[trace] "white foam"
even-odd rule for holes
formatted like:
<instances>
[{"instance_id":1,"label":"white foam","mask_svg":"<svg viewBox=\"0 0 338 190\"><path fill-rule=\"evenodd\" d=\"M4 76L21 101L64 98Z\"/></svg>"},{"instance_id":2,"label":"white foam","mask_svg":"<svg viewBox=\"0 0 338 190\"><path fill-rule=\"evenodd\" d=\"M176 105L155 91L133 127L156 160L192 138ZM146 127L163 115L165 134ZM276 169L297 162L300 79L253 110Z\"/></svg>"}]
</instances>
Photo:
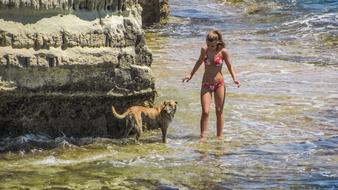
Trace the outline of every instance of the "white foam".
<instances>
[{"instance_id":1,"label":"white foam","mask_svg":"<svg viewBox=\"0 0 338 190\"><path fill-rule=\"evenodd\" d=\"M41 165L53 166L56 165L64 165L75 164L84 162L88 162L98 160L112 155L110 154L101 154L99 155L88 157L81 159L71 159L69 160L59 159L54 156L49 156L46 158L42 160L34 162L34 164Z\"/></svg>"}]
</instances>

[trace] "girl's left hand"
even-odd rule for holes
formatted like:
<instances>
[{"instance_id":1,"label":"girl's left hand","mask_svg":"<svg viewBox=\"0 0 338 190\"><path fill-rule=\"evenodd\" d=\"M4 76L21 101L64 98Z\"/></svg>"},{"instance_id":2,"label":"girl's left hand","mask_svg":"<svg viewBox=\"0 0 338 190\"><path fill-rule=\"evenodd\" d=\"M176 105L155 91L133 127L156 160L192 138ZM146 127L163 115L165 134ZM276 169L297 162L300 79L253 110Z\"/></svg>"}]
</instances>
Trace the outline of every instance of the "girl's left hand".
<instances>
[{"instance_id":1,"label":"girl's left hand","mask_svg":"<svg viewBox=\"0 0 338 190\"><path fill-rule=\"evenodd\" d=\"M189 75L185 76L186 77L182 79L182 82L189 82L191 80L192 76L190 73Z\"/></svg>"},{"instance_id":2,"label":"girl's left hand","mask_svg":"<svg viewBox=\"0 0 338 190\"><path fill-rule=\"evenodd\" d=\"M240 85L240 81L238 80L234 80L234 82L237 86L239 89Z\"/></svg>"}]
</instances>

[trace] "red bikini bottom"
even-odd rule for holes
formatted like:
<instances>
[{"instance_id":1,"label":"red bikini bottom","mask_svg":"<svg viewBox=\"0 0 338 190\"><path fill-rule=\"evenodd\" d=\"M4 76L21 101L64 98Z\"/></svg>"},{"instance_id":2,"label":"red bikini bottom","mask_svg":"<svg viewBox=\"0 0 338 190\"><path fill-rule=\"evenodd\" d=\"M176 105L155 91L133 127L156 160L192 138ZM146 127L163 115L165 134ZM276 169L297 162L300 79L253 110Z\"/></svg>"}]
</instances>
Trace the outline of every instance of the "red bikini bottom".
<instances>
[{"instance_id":1,"label":"red bikini bottom","mask_svg":"<svg viewBox=\"0 0 338 190\"><path fill-rule=\"evenodd\" d=\"M219 80L217 81L216 81L212 83L210 83L206 82L202 83L202 87L207 89L211 91L215 91L221 86L224 84L224 80Z\"/></svg>"}]
</instances>

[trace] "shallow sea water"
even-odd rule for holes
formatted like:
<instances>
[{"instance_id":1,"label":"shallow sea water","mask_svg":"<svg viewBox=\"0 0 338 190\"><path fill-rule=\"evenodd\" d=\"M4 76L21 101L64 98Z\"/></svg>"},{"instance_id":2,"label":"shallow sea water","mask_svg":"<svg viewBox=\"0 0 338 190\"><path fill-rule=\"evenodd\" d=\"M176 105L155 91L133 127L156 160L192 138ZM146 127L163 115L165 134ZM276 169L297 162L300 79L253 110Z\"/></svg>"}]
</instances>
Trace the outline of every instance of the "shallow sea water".
<instances>
[{"instance_id":1,"label":"shallow sea water","mask_svg":"<svg viewBox=\"0 0 338 190\"><path fill-rule=\"evenodd\" d=\"M229 5L221 1L203 0L170 0L171 16L169 24L165 26L156 26L146 30L147 44L153 53L153 63L152 67L158 92L157 103L167 99L174 99L178 101L178 110L169 130L169 142L165 144L160 143L160 131L148 131L141 138L141 145L135 144L132 139L120 140L98 138L79 139L75 140L67 138L51 139L36 135L26 135L14 140L18 143L40 143L53 144L54 148L50 149L32 148L15 152L0 153L0 189L203 189L338 189L338 54L336 42L338 31L337 1L253 1L246 4ZM213 103L209 120L209 137L206 143L198 144L200 109L199 95L203 66L189 83L181 83L181 79L192 69L205 38L206 32L215 28L222 32L242 86L237 88L233 85L227 70L223 68L227 90L225 112L224 141L216 140L215 117ZM250 14L251 6L260 7L256 14Z\"/></svg>"}]
</instances>

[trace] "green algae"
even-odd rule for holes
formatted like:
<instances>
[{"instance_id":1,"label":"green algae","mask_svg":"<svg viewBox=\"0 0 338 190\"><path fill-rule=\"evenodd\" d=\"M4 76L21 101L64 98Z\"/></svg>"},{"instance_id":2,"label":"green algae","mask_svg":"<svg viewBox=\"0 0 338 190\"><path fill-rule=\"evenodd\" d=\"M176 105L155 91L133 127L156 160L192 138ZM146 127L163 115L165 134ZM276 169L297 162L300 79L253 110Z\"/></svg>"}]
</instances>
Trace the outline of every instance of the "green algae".
<instances>
[{"instance_id":1,"label":"green algae","mask_svg":"<svg viewBox=\"0 0 338 190\"><path fill-rule=\"evenodd\" d=\"M224 0L225 3L236 4L246 2L243 0Z\"/></svg>"},{"instance_id":2,"label":"green algae","mask_svg":"<svg viewBox=\"0 0 338 190\"><path fill-rule=\"evenodd\" d=\"M13 188L18 187L22 188L53 189L88 189L144 189L155 188L164 184L169 186L182 187L187 187L197 189L201 189L206 184L205 179L211 178L210 169L206 166L196 167L194 163L187 163L179 158L171 157L163 159L160 155L175 155L175 150L162 143L156 143L139 145L131 144L121 145L105 142L99 142L94 145L93 144L79 148L61 148L44 152L23 154L21 159L17 160L13 157L7 157L7 162L0 162L0 166L10 163L11 167L1 167L0 174L1 179L5 179L6 183L1 183L0 188ZM221 170L217 169L213 169L214 175L221 174ZM156 162L158 161L163 162L160 167ZM193 179L198 179L199 182L195 183Z\"/></svg>"},{"instance_id":3,"label":"green algae","mask_svg":"<svg viewBox=\"0 0 338 190\"><path fill-rule=\"evenodd\" d=\"M338 47L338 35L332 35L328 36L322 36L321 39L325 46L329 47L330 48Z\"/></svg>"}]
</instances>

